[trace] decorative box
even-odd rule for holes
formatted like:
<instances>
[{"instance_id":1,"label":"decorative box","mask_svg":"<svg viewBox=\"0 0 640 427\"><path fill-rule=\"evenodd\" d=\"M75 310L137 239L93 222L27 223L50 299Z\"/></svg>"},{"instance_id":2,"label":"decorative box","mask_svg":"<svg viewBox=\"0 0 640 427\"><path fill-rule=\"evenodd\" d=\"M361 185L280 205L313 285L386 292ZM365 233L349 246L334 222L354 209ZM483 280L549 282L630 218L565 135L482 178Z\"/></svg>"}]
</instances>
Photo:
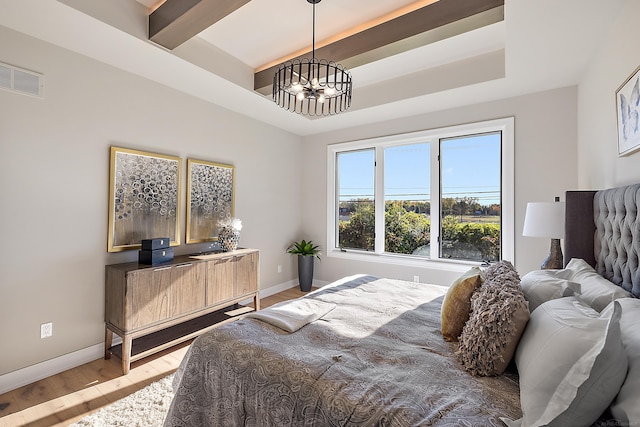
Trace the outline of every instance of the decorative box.
<instances>
[{"instance_id":1,"label":"decorative box","mask_svg":"<svg viewBox=\"0 0 640 427\"><path fill-rule=\"evenodd\" d=\"M174 257L174 248L162 248L164 249L150 250L139 250L139 264L148 264L153 265L170 261L172 261Z\"/></svg>"},{"instance_id":2,"label":"decorative box","mask_svg":"<svg viewBox=\"0 0 640 427\"><path fill-rule=\"evenodd\" d=\"M170 238L166 237L159 238L147 239L141 240L141 250L154 250L168 248L170 247Z\"/></svg>"}]
</instances>

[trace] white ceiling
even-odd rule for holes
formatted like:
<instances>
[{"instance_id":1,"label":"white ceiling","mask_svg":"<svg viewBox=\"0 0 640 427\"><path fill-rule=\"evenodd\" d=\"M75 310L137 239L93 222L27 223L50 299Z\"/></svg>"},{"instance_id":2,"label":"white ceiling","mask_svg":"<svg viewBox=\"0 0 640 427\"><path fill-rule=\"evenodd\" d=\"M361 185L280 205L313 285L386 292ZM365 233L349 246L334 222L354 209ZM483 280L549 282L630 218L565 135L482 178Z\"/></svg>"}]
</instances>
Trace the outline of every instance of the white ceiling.
<instances>
[{"instance_id":1,"label":"white ceiling","mask_svg":"<svg viewBox=\"0 0 640 427\"><path fill-rule=\"evenodd\" d=\"M198 35L200 37L242 61L253 68L258 68L270 62L300 50L310 51L312 40L312 5L305 0L280 0L276 3L272 0L253 0ZM428 4L434 1L398 0L373 1L369 0L326 0L316 5L316 46L321 45L323 41L357 26L416 3ZM139 2L148 4L150 0L138 0Z\"/></svg>"},{"instance_id":2,"label":"white ceiling","mask_svg":"<svg viewBox=\"0 0 640 427\"><path fill-rule=\"evenodd\" d=\"M300 135L308 135L397 118L577 84L588 62L614 23L625 0L505 0L505 21L351 69L354 81L353 108L340 115L312 120L280 109L271 101L253 91L253 71L292 52L311 47L311 5L305 0L253 0L171 52L146 40L147 15L161 2L150 0L0 0L0 24L107 63ZM316 43L335 34L415 3L427 4L431 0L388 0L376 2L369 0L324 0L316 6L317 20ZM504 55L504 64L500 63L502 75L495 77L495 70L488 73L488 78L473 80L473 74L481 74L481 60L499 61ZM449 76L462 75L456 81L446 82Z\"/></svg>"}]
</instances>

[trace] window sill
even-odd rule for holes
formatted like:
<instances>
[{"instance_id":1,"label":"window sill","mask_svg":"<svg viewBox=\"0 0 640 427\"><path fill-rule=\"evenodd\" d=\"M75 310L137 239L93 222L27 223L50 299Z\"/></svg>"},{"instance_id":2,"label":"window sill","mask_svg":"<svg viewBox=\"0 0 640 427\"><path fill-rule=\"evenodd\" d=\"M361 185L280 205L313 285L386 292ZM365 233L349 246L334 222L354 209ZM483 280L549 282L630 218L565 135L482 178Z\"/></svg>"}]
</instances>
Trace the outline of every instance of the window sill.
<instances>
[{"instance_id":1,"label":"window sill","mask_svg":"<svg viewBox=\"0 0 640 427\"><path fill-rule=\"evenodd\" d=\"M408 256L399 254L384 253L380 254L372 252L368 252L355 250L342 250L337 249L327 252L327 257L334 258L367 262L397 265L412 267L426 268L463 273L473 266L480 266L481 262L457 260L449 260L443 259L435 260L425 257Z\"/></svg>"}]
</instances>

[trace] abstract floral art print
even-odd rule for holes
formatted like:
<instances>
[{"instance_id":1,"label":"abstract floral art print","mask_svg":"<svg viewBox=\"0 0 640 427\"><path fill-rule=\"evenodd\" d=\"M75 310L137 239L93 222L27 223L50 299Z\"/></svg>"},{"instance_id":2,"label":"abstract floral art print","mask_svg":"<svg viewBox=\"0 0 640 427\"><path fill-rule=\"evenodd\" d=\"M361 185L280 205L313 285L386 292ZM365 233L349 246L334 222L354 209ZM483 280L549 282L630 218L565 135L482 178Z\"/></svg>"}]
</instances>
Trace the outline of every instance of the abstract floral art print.
<instances>
[{"instance_id":1,"label":"abstract floral art print","mask_svg":"<svg viewBox=\"0 0 640 427\"><path fill-rule=\"evenodd\" d=\"M181 158L116 147L111 147L110 166L109 228L108 237L108 252L114 252L140 248L141 240L164 237L169 237L171 246L180 245L179 205L181 186Z\"/></svg>"},{"instance_id":2,"label":"abstract floral art print","mask_svg":"<svg viewBox=\"0 0 640 427\"><path fill-rule=\"evenodd\" d=\"M640 67L638 67L626 81L620 86L616 92L617 119L618 139L618 156L625 156L640 149Z\"/></svg>"},{"instance_id":3,"label":"abstract floral art print","mask_svg":"<svg viewBox=\"0 0 640 427\"><path fill-rule=\"evenodd\" d=\"M234 217L234 166L210 162L201 160L187 159L187 217L186 244L218 240L218 222Z\"/></svg>"}]
</instances>

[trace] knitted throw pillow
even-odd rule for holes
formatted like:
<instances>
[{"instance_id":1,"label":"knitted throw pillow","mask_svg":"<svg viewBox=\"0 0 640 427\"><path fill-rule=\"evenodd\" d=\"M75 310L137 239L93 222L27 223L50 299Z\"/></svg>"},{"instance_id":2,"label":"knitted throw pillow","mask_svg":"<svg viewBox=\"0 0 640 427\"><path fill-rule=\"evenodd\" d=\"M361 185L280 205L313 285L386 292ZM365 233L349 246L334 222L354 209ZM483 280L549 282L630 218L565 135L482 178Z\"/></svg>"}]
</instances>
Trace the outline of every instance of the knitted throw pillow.
<instances>
[{"instance_id":1,"label":"knitted throw pillow","mask_svg":"<svg viewBox=\"0 0 640 427\"><path fill-rule=\"evenodd\" d=\"M480 376L490 376L502 374L512 358L521 335L529 319L529 309L520 286L520 279L512 264L504 260L491 265L485 272L485 283L474 292L471 301L471 313L459 339L460 344L456 355L462 366L473 375Z\"/></svg>"}]
</instances>

